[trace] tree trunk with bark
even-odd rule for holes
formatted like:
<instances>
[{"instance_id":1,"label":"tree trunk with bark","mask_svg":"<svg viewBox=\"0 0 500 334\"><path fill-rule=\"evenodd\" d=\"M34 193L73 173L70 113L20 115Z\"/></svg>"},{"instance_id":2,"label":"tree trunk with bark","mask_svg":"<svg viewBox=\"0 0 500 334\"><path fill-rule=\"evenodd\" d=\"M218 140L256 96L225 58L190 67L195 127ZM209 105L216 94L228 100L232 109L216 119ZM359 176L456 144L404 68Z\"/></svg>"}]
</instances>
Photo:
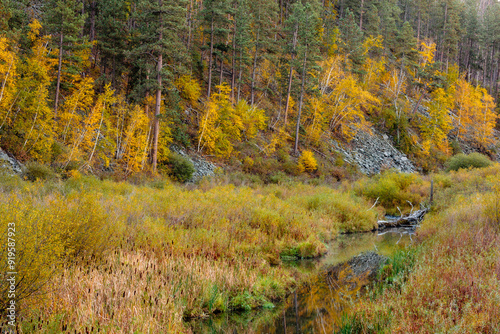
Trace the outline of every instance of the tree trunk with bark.
<instances>
[{"instance_id":1,"label":"tree trunk with bark","mask_svg":"<svg viewBox=\"0 0 500 334\"><path fill-rule=\"evenodd\" d=\"M209 67L208 86L207 96L209 99L211 94L212 74L213 56L214 36L214 16L213 18L214 13L212 13L211 25L210 40L210 46L209 63Z\"/></svg>"},{"instance_id":2,"label":"tree trunk with bark","mask_svg":"<svg viewBox=\"0 0 500 334\"><path fill-rule=\"evenodd\" d=\"M61 75L62 67L63 47L63 40L64 36L61 27L59 46L58 67L56 86L55 98L54 109L54 117L57 117L58 112L58 108L60 91Z\"/></svg>"},{"instance_id":3,"label":"tree trunk with bark","mask_svg":"<svg viewBox=\"0 0 500 334\"><path fill-rule=\"evenodd\" d=\"M296 129L295 137L294 154L298 156L298 149L299 133L301 116L305 86L306 67L307 61L307 54L308 46L306 46L306 49L304 53L304 58L302 75L301 90L299 102L299 106L297 118Z\"/></svg>"}]
</instances>

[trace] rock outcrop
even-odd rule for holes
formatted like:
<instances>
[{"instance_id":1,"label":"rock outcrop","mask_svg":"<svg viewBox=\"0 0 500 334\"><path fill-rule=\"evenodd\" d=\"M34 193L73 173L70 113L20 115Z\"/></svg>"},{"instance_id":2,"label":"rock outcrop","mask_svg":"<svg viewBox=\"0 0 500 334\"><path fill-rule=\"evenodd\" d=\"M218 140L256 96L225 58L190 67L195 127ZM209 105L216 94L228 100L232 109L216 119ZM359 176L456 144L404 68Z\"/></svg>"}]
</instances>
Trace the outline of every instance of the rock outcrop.
<instances>
[{"instance_id":1,"label":"rock outcrop","mask_svg":"<svg viewBox=\"0 0 500 334\"><path fill-rule=\"evenodd\" d=\"M372 251L359 254L348 261L337 265L328 269L326 273L328 278L334 282L339 282L343 284L352 284L353 286L363 286L368 284L375 279L380 268L387 260L387 258Z\"/></svg>"},{"instance_id":2,"label":"rock outcrop","mask_svg":"<svg viewBox=\"0 0 500 334\"><path fill-rule=\"evenodd\" d=\"M370 175L377 174L383 169L394 168L402 172L412 173L416 171L415 165L410 161L406 155L396 149L391 143L387 135L379 135L374 129L372 134L360 131L351 142L343 147L339 144L335 142L336 150L342 154L345 161L349 163L357 165L360 171L365 174Z\"/></svg>"},{"instance_id":3,"label":"rock outcrop","mask_svg":"<svg viewBox=\"0 0 500 334\"><path fill-rule=\"evenodd\" d=\"M21 174L23 173L24 166L18 161L14 158L10 156L4 151L0 148L0 173L5 173L10 175Z\"/></svg>"}]
</instances>

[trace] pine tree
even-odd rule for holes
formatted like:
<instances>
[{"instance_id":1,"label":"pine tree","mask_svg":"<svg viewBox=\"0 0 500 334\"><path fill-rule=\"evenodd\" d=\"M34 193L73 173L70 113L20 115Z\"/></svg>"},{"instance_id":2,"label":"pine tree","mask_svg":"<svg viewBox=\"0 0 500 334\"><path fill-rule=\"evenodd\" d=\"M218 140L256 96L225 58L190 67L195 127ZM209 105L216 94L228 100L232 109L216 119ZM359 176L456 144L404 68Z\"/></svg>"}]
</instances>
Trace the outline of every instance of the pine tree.
<instances>
[{"instance_id":1,"label":"pine tree","mask_svg":"<svg viewBox=\"0 0 500 334\"><path fill-rule=\"evenodd\" d=\"M77 67L83 61L75 51L79 49L89 47L81 37L84 22L86 17L81 14L83 4L79 1L75 0L49 0L45 12L45 27L48 32L54 36L52 42L56 43L58 50L58 54L57 77L55 85L54 114L57 118L63 71L74 74L81 70ZM65 59L71 58L71 62L66 64L64 62Z\"/></svg>"},{"instance_id":2,"label":"pine tree","mask_svg":"<svg viewBox=\"0 0 500 334\"><path fill-rule=\"evenodd\" d=\"M386 48L391 51L391 47L396 44L396 40L398 35L399 29L398 29L400 18L401 10L397 4L397 0L381 0L379 10L381 21L381 32L384 39L384 44Z\"/></svg>"},{"instance_id":3,"label":"pine tree","mask_svg":"<svg viewBox=\"0 0 500 334\"><path fill-rule=\"evenodd\" d=\"M234 101L239 101L240 97L241 86L243 82L243 72L245 69L245 65L249 65L250 61L250 51L252 39L251 36L251 16L248 15L249 7L248 0L236 0L234 3L235 14L233 28L233 40L232 53L233 51L232 64L231 91L231 99Z\"/></svg>"},{"instance_id":4,"label":"pine tree","mask_svg":"<svg viewBox=\"0 0 500 334\"><path fill-rule=\"evenodd\" d=\"M225 39L230 30L230 22L227 16L232 13L232 9L229 0L206 0L203 4L204 8L200 13L202 22L205 27L205 33L209 35L209 53L208 78L207 97L210 99L212 82L212 76L214 61L214 53L215 55L218 47L219 50L218 54L221 55L222 52L227 50L226 40ZM222 59L221 61L221 79L222 77Z\"/></svg>"},{"instance_id":5,"label":"pine tree","mask_svg":"<svg viewBox=\"0 0 500 334\"><path fill-rule=\"evenodd\" d=\"M418 59L417 44L416 38L414 36L414 32L409 22L406 21L403 25L403 27L397 37L396 41L396 45L393 46L394 54L395 57L402 60L404 65L415 65Z\"/></svg>"},{"instance_id":6,"label":"pine tree","mask_svg":"<svg viewBox=\"0 0 500 334\"><path fill-rule=\"evenodd\" d=\"M152 152L151 157L152 169L156 171L158 160L161 109L162 101L162 91L166 89L174 89L175 74L181 70L178 66L179 62L186 61L186 52L185 47L180 37L180 33L185 27L185 1L171 0L137 0L136 6L135 19L137 23L136 38L136 46L131 55L142 74L142 83L136 87L140 93L145 95L149 91L155 91L155 109Z\"/></svg>"},{"instance_id":7,"label":"pine tree","mask_svg":"<svg viewBox=\"0 0 500 334\"><path fill-rule=\"evenodd\" d=\"M362 46L363 40L363 34L355 20L354 14L353 14L348 7L346 10L346 17L340 20L342 43L342 47L343 51L347 56L350 61L351 69L356 73L360 73L361 66L364 63L365 57Z\"/></svg>"},{"instance_id":8,"label":"pine tree","mask_svg":"<svg viewBox=\"0 0 500 334\"><path fill-rule=\"evenodd\" d=\"M128 19L130 15L130 8L124 0L100 0L95 5L99 14L97 15L95 25L97 45L100 56L100 63L102 67L102 74L106 83L110 77L112 87L116 89L119 83L117 81L126 69L126 50L128 46L130 35L128 23ZM91 32L91 38L95 36Z\"/></svg>"},{"instance_id":9,"label":"pine tree","mask_svg":"<svg viewBox=\"0 0 500 334\"><path fill-rule=\"evenodd\" d=\"M319 14L319 3L312 1L304 5L297 3L293 5L291 14L289 20L298 27L297 34L297 46L296 51L298 56L297 60L302 63L296 67L301 67L301 86L300 90L298 111L296 125L294 151L296 156L298 153L299 132L300 128L302 110L304 102L304 96L306 92L306 84L308 80L308 75L312 70L315 63L318 59L319 46L321 41L320 36L321 22Z\"/></svg>"},{"instance_id":10,"label":"pine tree","mask_svg":"<svg viewBox=\"0 0 500 334\"><path fill-rule=\"evenodd\" d=\"M257 65L261 57L261 51L270 48L274 37L273 20L276 15L277 10L275 2L267 0L261 0L257 1L252 1L250 7L252 14L252 22L254 41L253 39L254 49L251 83L251 95L250 101L253 106L255 100L255 89Z\"/></svg>"}]
</instances>

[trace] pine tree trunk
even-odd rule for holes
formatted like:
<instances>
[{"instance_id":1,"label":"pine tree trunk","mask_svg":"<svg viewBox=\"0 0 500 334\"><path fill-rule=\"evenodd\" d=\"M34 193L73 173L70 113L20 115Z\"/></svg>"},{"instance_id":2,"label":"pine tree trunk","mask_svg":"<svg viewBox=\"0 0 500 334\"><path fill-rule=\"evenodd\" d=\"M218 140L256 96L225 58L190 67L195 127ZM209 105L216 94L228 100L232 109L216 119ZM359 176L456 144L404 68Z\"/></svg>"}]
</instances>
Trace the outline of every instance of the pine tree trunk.
<instances>
[{"instance_id":1,"label":"pine tree trunk","mask_svg":"<svg viewBox=\"0 0 500 334\"><path fill-rule=\"evenodd\" d=\"M442 43L442 49L440 57L440 62L443 62L445 50L445 42L446 32L447 24L446 26L447 21L448 5L446 2L445 7L444 23L443 28L442 40L441 45Z\"/></svg>"},{"instance_id":2,"label":"pine tree trunk","mask_svg":"<svg viewBox=\"0 0 500 334\"><path fill-rule=\"evenodd\" d=\"M242 52L240 49L239 65L238 84L237 101L237 103L240 99L241 86L242 78L242 65L241 67L242 61Z\"/></svg>"},{"instance_id":3,"label":"pine tree trunk","mask_svg":"<svg viewBox=\"0 0 500 334\"><path fill-rule=\"evenodd\" d=\"M220 60L220 72L219 85L221 85L222 87L223 81L223 58L221 55Z\"/></svg>"},{"instance_id":4,"label":"pine tree trunk","mask_svg":"<svg viewBox=\"0 0 500 334\"><path fill-rule=\"evenodd\" d=\"M254 105L255 85L255 81L257 62L258 54L259 42L260 29L257 33L256 40L255 51L253 64L252 71L251 93L251 103L252 107Z\"/></svg>"},{"instance_id":5,"label":"pine tree trunk","mask_svg":"<svg viewBox=\"0 0 500 334\"><path fill-rule=\"evenodd\" d=\"M158 87L156 93L155 113L154 124L153 145L152 160L152 164L154 173L157 169L158 144L159 138L159 118L161 109L161 88L162 82L161 73L163 58L161 53L158 58L158 66L157 83ZM160 32L160 36L162 35Z\"/></svg>"},{"instance_id":6,"label":"pine tree trunk","mask_svg":"<svg viewBox=\"0 0 500 334\"><path fill-rule=\"evenodd\" d=\"M159 56L158 54L157 84L155 110L154 127L153 140L152 167L154 173L157 169L158 147L159 135L160 130L159 125L159 120L161 109L161 102L162 82L162 78L161 73L163 66L163 55L161 50ZM161 42L163 38L163 34L161 30L160 31L158 41ZM159 0L159 9L162 5L162 0ZM163 28L160 20L160 29Z\"/></svg>"},{"instance_id":7,"label":"pine tree trunk","mask_svg":"<svg viewBox=\"0 0 500 334\"><path fill-rule=\"evenodd\" d=\"M63 33L61 29L60 36L59 47L58 68L57 76L56 89L55 96L54 113L54 117L57 117L58 111L59 98L60 90L61 76L62 66L63 46Z\"/></svg>"},{"instance_id":8,"label":"pine tree trunk","mask_svg":"<svg viewBox=\"0 0 500 334\"><path fill-rule=\"evenodd\" d=\"M298 147L299 135L300 123L302 107L303 103L303 99L305 87L306 66L307 62L307 50L308 46L306 46L306 50L305 50L303 66L302 77L301 90L299 102L299 106L297 118L296 128L295 139L294 154L298 156Z\"/></svg>"},{"instance_id":9,"label":"pine tree trunk","mask_svg":"<svg viewBox=\"0 0 500 334\"><path fill-rule=\"evenodd\" d=\"M231 82L231 99L234 103L235 99L235 91L236 65L236 44L237 26L237 22L235 18L234 22L233 39L233 48L232 61ZM237 9L237 5L235 9L236 11Z\"/></svg>"},{"instance_id":10,"label":"pine tree trunk","mask_svg":"<svg viewBox=\"0 0 500 334\"><path fill-rule=\"evenodd\" d=\"M363 14L364 0L361 0L360 11L360 21L359 26L361 31L362 31L363 21Z\"/></svg>"},{"instance_id":11,"label":"pine tree trunk","mask_svg":"<svg viewBox=\"0 0 500 334\"><path fill-rule=\"evenodd\" d=\"M419 9L418 13L418 17L417 32L417 41L420 41L420 37L421 23L421 13Z\"/></svg>"},{"instance_id":12,"label":"pine tree trunk","mask_svg":"<svg viewBox=\"0 0 500 334\"><path fill-rule=\"evenodd\" d=\"M188 34L187 38L186 47L186 48L189 53L190 48L192 31L192 17L193 5L193 1L191 0L189 4L188 14L187 18Z\"/></svg>"},{"instance_id":13,"label":"pine tree trunk","mask_svg":"<svg viewBox=\"0 0 500 334\"><path fill-rule=\"evenodd\" d=\"M290 70L289 77L286 102L285 107L285 111L284 126L286 126L287 122L288 113L290 96L291 94L292 79L293 71L293 63L295 56L295 49L297 41L298 27L299 29L299 27L297 23L293 38L293 46L291 54Z\"/></svg>"},{"instance_id":14,"label":"pine tree trunk","mask_svg":"<svg viewBox=\"0 0 500 334\"><path fill-rule=\"evenodd\" d=\"M213 52L214 36L214 13L212 13L211 25L210 42L210 46L209 63L209 67L208 86L207 97L210 98L211 93L212 73Z\"/></svg>"},{"instance_id":15,"label":"pine tree trunk","mask_svg":"<svg viewBox=\"0 0 500 334\"><path fill-rule=\"evenodd\" d=\"M91 7L90 32L90 36L89 37L91 43L93 40L94 42L96 33L95 35L96 12L96 1L94 0L91 3Z\"/></svg>"},{"instance_id":16,"label":"pine tree trunk","mask_svg":"<svg viewBox=\"0 0 500 334\"><path fill-rule=\"evenodd\" d=\"M495 89L494 97L495 99L495 103L498 103L499 101L499 95L500 77L500 65L497 61L497 67L496 76L494 81Z\"/></svg>"}]
</instances>

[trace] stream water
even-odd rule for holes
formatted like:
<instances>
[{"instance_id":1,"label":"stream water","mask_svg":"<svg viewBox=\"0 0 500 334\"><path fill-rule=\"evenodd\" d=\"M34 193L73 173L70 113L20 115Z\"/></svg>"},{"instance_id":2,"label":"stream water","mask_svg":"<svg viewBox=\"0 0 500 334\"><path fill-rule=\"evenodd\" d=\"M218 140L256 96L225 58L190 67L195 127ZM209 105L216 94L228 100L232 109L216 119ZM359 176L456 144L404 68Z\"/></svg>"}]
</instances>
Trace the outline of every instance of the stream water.
<instances>
[{"instance_id":1,"label":"stream water","mask_svg":"<svg viewBox=\"0 0 500 334\"><path fill-rule=\"evenodd\" d=\"M341 320L342 315L350 309L359 298L361 286L367 283L364 277L354 277L349 274L349 269L347 265L339 267L334 275L327 273L327 269L342 263L363 252L373 251L386 256L391 255L395 250L405 247L412 242L413 228L392 228L379 232L359 233L342 235L329 245L329 250L327 254L319 259L288 262L284 265L295 266L299 270L310 273L310 280L301 286L282 303L271 309L264 309L241 313L226 313L199 320L192 321L188 324L194 333L245 333L254 334L320 333L332 333Z\"/></svg>"}]
</instances>

